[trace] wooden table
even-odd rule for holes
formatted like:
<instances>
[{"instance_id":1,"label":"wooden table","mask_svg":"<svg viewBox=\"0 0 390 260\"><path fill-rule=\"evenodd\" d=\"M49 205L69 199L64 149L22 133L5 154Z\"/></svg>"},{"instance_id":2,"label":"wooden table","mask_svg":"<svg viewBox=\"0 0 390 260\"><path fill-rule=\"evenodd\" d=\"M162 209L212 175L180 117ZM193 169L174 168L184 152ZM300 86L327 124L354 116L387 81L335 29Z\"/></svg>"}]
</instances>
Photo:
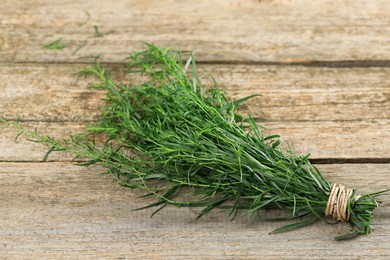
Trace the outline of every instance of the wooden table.
<instances>
[{"instance_id":1,"label":"wooden table","mask_svg":"<svg viewBox=\"0 0 390 260\"><path fill-rule=\"evenodd\" d=\"M88 87L85 79L76 80L75 74L92 61L91 56L101 55L100 60L116 71L128 54L142 48L141 40L160 45L196 50L199 70L205 83L211 85L210 76L214 75L221 87L237 99L252 93L261 93L265 96L250 101L254 114L267 133L278 133L300 153L311 153L311 158L329 180L357 188L360 193L390 188L390 4L388 0L364 1L253 0L183 1L166 0L156 1L36 0L26 1L2 0L0 4L0 117L8 121L19 120L23 126L59 138L79 131L97 117L103 93ZM274 235L267 234L284 223L262 222L244 216L230 222L225 212L215 212L199 220L195 220L196 214L188 209L168 207L152 218L148 218L153 210L131 211L151 201L137 197L143 193L120 187L108 176L99 176L101 169L74 166L67 154L53 155L48 162L41 162L46 148L22 138L14 142L18 131L3 124L0 128L0 259L94 259L98 258L119 259L270 259L293 258L324 259L390 259L390 196L386 195L380 211L381 217L376 214L372 233L347 242L336 242L332 238L349 230L348 224L329 225L320 222L300 230ZM47 50L41 46L60 38L68 47L61 50Z\"/></svg>"}]
</instances>

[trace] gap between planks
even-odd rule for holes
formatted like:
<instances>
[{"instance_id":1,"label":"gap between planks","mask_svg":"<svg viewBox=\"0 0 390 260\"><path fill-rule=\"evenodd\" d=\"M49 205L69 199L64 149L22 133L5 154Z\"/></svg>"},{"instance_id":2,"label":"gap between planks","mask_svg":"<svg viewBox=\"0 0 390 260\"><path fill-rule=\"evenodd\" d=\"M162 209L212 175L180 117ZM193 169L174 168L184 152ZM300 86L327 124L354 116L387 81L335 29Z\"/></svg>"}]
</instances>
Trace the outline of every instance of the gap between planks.
<instances>
[{"instance_id":1,"label":"gap between planks","mask_svg":"<svg viewBox=\"0 0 390 260\"><path fill-rule=\"evenodd\" d=\"M197 64L218 65L236 65L259 66L297 66L308 67L331 68L390 68L390 60L335 60L337 61L325 60L311 61L295 62L259 61L233 60L225 60L227 61L219 60L201 60L196 62ZM44 62L40 61L35 62L33 61L18 61L14 62L0 61L0 65L7 66L14 64L35 65L48 65L52 64L73 65L90 65L93 63L91 62L74 61L68 60L70 61L48 61ZM114 62L104 61L99 63L103 65L118 66L124 66L124 67L128 64L124 62Z\"/></svg>"}]
</instances>

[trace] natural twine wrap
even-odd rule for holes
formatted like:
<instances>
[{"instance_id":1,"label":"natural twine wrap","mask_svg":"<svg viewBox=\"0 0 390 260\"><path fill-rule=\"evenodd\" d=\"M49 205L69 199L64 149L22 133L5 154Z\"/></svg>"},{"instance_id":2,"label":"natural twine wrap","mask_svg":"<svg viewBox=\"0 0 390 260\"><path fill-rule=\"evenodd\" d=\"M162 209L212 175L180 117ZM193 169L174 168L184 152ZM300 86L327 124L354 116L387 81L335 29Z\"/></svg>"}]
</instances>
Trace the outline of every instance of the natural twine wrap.
<instances>
[{"instance_id":1,"label":"natural twine wrap","mask_svg":"<svg viewBox=\"0 0 390 260\"><path fill-rule=\"evenodd\" d=\"M325 216L331 216L335 219L340 220L344 222L349 221L350 217L350 213L347 206L349 200L353 192L353 189L348 189L344 186L339 184L333 183L327 204L327 206L325 212Z\"/></svg>"}]
</instances>

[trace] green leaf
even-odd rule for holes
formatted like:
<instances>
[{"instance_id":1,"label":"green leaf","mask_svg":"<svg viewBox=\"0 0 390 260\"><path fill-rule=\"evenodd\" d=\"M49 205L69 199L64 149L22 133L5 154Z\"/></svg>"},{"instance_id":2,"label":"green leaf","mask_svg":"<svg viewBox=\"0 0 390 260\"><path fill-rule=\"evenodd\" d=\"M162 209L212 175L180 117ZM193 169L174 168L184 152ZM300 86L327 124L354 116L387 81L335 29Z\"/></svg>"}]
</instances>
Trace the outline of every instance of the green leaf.
<instances>
[{"instance_id":1,"label":"green leaf","mask_svg":"<svg viewBox=\"0 0 390 260\"><path fill-rule=\"evenodd\" d=\"M357 231L353 231L355 232L352 232L339 236L334 237L334 239L338 241L343 240L349 240L357 237L363 234L364 234L364 233Z\"/></svg>"},{"instance_id":2,"label":"green leaf","mask_svg":"<svg viewBox=\"0 0 390 260\"><path fill-rule=\"evenodd\" d=\"M296 223L283 226L276 229L270 232L269 234L272 234L279 233L292 230L306 226L311 224L318 220L317 218L311 218L311 219L304 221L303 221Z\"/></svg>"},{"instance_id":3,"label":"green leaf","mask_svg":"<svg viewBox=\"0 0 390 260\"><path fill-rule=\"evenodd\" d=\"M62 38L60 38L50 43L43 46L43 48L47 49L56 50L61 50L68 47L68 45L64 43L62 43Z\"/></svg>"},{"instance_id":4,"label":"green leaf","mask_svg":"<svg viewBox=\"0 0 390 260\"><path fill-rule=\"evenodd\" d=\"M254 94L249 96L248 96L234 101L229 103L226 105L218 109L219 112L221 113L226 110L230 110L233 107L235 107L244 102L250 99L259 96L263 96L260 94Z\"/></svg>"}]
</instances>

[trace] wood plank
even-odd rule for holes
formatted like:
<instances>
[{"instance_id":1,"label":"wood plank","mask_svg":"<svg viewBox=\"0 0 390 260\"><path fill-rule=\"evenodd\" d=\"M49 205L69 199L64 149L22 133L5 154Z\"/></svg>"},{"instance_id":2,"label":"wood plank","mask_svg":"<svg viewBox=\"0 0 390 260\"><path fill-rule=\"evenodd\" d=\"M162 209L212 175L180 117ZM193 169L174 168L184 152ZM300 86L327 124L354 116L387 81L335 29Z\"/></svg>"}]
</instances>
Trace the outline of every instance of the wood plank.
<instances>
[{"instance_id":1,"label":"wood plank","mask_svg":"<svg viewBox=\"0 0 390 260\"><path fill-rule=\"evenodd\" d=\"M110 176L97 176L100 171L97 167L83 168L66 163L0 163L0 213L1 217L0 234L0 257L15 259L37 258L42 259L65 258L69 259L104 258L123 258L140 259L163 258L176 259L180 258L221 259L231 258L252 259L264 258L269 259L294 258L327 259L385 259L390 253L390 221L389 194L382 198L386 201L381 209L381 220L377 215L373 221L374 231L369 235L360 237L351 242L335 242L332 237L348 232L349 228L347 224L329 225L319 222L305 228L277 235L267 235L275 228L286 223L264 222L241 215L234 221L229 221L226 212L214 212L199 220L195 220L196 213L184 208L167 207L152 218L148 218L153 210L131 211L149 202L147 198L136 198L142 193L121 187L112 181ZM344 164L342 165L319 165L324 175L331 180L357 188L361 193L389 188L390 165L356 164Z\"/></svg>"},{"instance_id":2,"label":"wood plank","mask_svg":"<svg viewBox=\"0 0 390 260\"><path fill-rule=\"evenodd\" d=\"M313 158L390 158L389 143L382 141L389 139L390 129L389 117L390 105L390 94L388 86L390 82L390 70L383 68L361 68L345 69L280 66L217 65L203 65L198 68L204 80L209 86L211 73L219 82L221 87L236 99L254 93L264 93L263 97L252 100L249 104L261 124L267 128L267 133L278 133L300 153L312 153ZM61 138L67 133L80 131L83 125L89 124L84 122L94 120L99 113L100 98L104 96L102 92L87 88L87 80L80 79L76 84L75 73L81 69L84 65L42 64L31 64L15 65L10 64L0 66L0 105L1 117L8 119L19 119L23 121L46 121L55 123L31 123L26 125L30 130L37 126L48 134ZM17 134L15 130L3 128L0 142L3 147L0 152L0 160L6 161L33 160L41 160L44 153L42 147L31 143L21 142L16 144L12 141ZM69 156L53 156L54 160L69 160ZM120 68L114 68L116 77L120 78Z\"/></svg>"},{"instance_id":3,"label":"wood plank","mask_svg":"<svg viewBox=\"0 0 390 260\"><path fill-rule=\"evenodd\" d=\"M305 154L310 153L312 159L335 159L339 160L348 159L374 159L378 159L382 161L388 161L390 157L390 144L385 140L390 140L390 120L380 120L382 121L364 122L266 122L262 123L265 128L265 135L276 134L280 134L285 145L289 143L295 151L301 154ZM26 140L27 136L21 136L15 144L14 140L19 131L12 127L8 127L0 124L0 161L41 161L47 150L45 146L35 143ZM65 122L31 122L21 124L27 129L33 130L37 128L39 133L43 135L48 135L59 139L64 137L71 133L81 133L89 123ZM68 161L73 157L63 153L55 153L50 156L50 161Z\"/></svg>"},{"instance_id":4,"label":"wood plank","mask_svg":"<svg viewBox=\"0 0 390 260\"><path fill-rule=\"evenodd\" d=\"M263 97L256 98L248 102L252 109L254 116L263 121L347 121L389 119L390 103L390 68L328 68L293 66L260 66L238 65L210 65L202 64L198 66L200 75L206 87L212 85L211 74L215 77L221 88L234 98L240 98L255 93L262 93ZM75 74L87 65L47 64L3 64L0 68L0 118L40 121L87 121L94 120L99 113L100 101L104 92L87 88L87 82L94 80L77 79ZM110 66L119 82L121 77L121 66Z\"/></svg>"},{"instance_id":5,"label":"wood plank","mask_svg":"<svg viewBox=\"0 0 390 260\"><path fill-rule=\"evenodd\" d=\"M56 62L61 61L70 62L84 56L104 54L103 61L121 61L128 53L141 47L140 41L154 42L159 45L178 47L185 49L197 49L199 60L208 61L291 62L367 60L388 66L388 36L390 32L390 4L388 0L367 1L347 0L335 6L334 1L328 0L320 3L308 0L285 1L281 0L267 1L242 0L194 1L180 1L166 0L155 2L130 0L108 1L98 1L90 0L79 2L68 0L51 1L45 0L32 0L26 5L23 1L3 0L0 9L0 62ZM70 47L60 51L45 50L41 46L60 38ZM102 37L95 37L95 24L101 33L112 32ZM84 10L89 12L90 18L86 25L80 26L88 19ZM87 45L75 54L76 49L85 44Z\"/></svg>"}]
</instances>

